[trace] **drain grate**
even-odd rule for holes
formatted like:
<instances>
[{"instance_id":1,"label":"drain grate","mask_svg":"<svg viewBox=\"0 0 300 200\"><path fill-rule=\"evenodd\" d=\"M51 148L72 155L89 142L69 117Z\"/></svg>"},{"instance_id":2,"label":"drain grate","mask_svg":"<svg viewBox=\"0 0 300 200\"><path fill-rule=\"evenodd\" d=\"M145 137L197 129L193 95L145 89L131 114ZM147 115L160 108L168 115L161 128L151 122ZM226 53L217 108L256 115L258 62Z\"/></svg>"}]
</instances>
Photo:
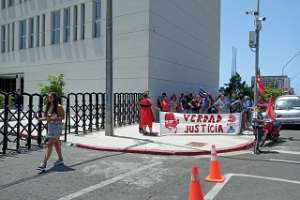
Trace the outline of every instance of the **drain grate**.
<instances>
[{"instance_id":1,"label":"drain grate","mask_svg":"<svg viewBox=\"0 0 300 200\"><path fill-rule=\"evenodd\" d=\"M186 146L198 147L202 147L207 145L207 143L193 142L189 142L191 143L186 144Z\"/></svg>"}]
</instances>

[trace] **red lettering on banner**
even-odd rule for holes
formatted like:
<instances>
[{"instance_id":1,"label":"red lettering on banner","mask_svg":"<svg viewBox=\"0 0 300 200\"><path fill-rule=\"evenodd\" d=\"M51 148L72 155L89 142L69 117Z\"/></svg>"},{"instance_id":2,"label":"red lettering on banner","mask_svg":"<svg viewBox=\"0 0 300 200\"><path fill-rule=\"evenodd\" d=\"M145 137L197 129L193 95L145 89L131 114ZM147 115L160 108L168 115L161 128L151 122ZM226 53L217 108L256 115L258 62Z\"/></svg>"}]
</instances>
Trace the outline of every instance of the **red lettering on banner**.
<instances>
[{"instance_id":1,"label":"red lettering on banner","mask_svg":"<svg viewBox=\"0 0 300 200\"><path fill-rule=\"evenodd\" d=\"M218 131L219 133L223 133L224 132L223 129L222 125L219 125L218 127Z\"/></svg>"},{"instance_id":2,"label":"red lettering on banner","mask_svg":"<svg viewBox=\"0 0 300 200\"><path fill-rule=\"evenodd\" d=\"M222 115L217 115L217 123L221 122L222 120Z\"/></svg>"},{"instance_id":3,"label":"red lettering on banner","mask_svg":"<svg viewBox=\"0 0 300 200\"><path fill-rule=\"evenodd\" d=\"M202 125L202 131L204 134L205 130L206 124L202 124L201 127Z\"/></svg>"},{"instance_id":4,"label":"red lettering on banner","mask_svg":"<svg viewBox=\"0 0 300 200\"><path fill-rule=\"evenodd\" d=\"M215 123L215 120L214 115L211 115L209 119L208 123Z\"/></svg>"},{"instance_id":5,"label":"red lettering on banner","mask_svg":"<svg viewBox=\"0 0 300 200\"><path fill-rule=\"evenodd\" d=\"M204 122L205 124L208 120L208 115L204 115L203 123Z\"/></svg>"},{"instance_id":6,"label":"red lettering on banner","mask_svg":"<svg viewBox=\"0 0 300 200\"><path fill-rule=\"evenodd\" d=\"M195 133L199 133L199 125L195 125Z\"/></svg>"},{"instance_id":7,"label":"red lettering on banner","mask_svg":"<svg viewBox=\"0 0 300 200\"><path fill-rule=\"evenodd\" d=\"M187 124L186 128L187 129L183 132L188 133L188 126Z\"/></svg>"},{"instance_id":8,"label":"red lettering on banner","mask_svg":"<svg viewBox=\"0 0 300 200\"><path fill-rule=\"evenodd\" d=\"M214 127L215 129L214 125L210 125L210 132L213 133L214 133Z\"/></svg>"},{"instance_id":9,"label":"red lettering on banner","mask_svg":"<svg viewBox=\"0 0 300 200\"><path fill-rule=\"evenodd\" d=\"M189 114L184 114L184 117L185 121L188 121L190 116Z\"/></svg>"},{"instance_id":10,"label":"red lettering on banner","mask_svg":"<svg viewBox=\"0 0 300 200\"><path fill-rule=\"evenodd\" d=\"M198 115L197 123L198 122L202 122L203 115L202 117L202 115Z\"/></svg>"},{"instance_id":11,"label":"red lettering on banner","mask_svg":"<svg viewBox=\"0 0 300 200\"><path fill-rule=\"evenodd\" d=\"M191 122L195 122L196 115L192 115L191 118Z\"/></svg>"}]
</instances>

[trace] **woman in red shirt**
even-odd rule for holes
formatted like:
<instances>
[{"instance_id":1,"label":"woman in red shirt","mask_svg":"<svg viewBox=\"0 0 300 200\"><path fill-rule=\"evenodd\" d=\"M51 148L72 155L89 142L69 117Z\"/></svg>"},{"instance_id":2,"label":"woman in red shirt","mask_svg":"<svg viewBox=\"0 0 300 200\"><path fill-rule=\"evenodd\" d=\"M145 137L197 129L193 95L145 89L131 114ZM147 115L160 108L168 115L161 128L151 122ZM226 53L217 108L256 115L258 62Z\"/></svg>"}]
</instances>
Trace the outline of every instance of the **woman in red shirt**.
<instances>
[{"instance_id":1,"label":"woman in red shirt","mask_svg":"<svg viewBox=\"0 0 300 200\"><path fill-rule=\"evenodd\" d=\"M167 96L163 96L163 97L160 104L161 108L161 111L164 112L169 112L170 110L170 106L169 101Z\"/></svg>"}]
</instances>

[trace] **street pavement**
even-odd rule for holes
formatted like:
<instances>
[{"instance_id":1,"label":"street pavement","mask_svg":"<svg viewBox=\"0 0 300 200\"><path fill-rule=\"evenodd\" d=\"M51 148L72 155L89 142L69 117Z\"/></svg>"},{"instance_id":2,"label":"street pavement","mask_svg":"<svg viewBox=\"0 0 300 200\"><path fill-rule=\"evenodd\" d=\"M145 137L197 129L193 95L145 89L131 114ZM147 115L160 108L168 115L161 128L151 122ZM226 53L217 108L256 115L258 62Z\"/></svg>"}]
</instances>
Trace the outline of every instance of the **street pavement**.
<instances>
[{"instance_id":1,"label":"street pavement","mask_svg":"<svg viewBox=\"0 0 300 200\"><path fill-rule=\"evenodd\" d=\"M177 156L162 156L96 151L67 146L63 147L65 166L51 167L56 158L55 154L49 162L48 170L41 174L35 169L39 164L43 155L43 150L39 149L18 154L10 154L0 157L0 200L68 200L77 200L81 199L90 200L94 199L109 200L117 199L124 200L180 200L187 199L187 194L190 177L190 171L193 164L199 168L202 188L207 199L224 200L272 200L300 200L300 132L296 130L282 130L281 135L281 141L277 144L263 149L266 153L254 156L251 151L243 151L217 155L222 171L226 177L226 181L221 184L205 183L204 178L208 173L210 156L195 156L191 157Z\"/></svg>"}]
</instances>

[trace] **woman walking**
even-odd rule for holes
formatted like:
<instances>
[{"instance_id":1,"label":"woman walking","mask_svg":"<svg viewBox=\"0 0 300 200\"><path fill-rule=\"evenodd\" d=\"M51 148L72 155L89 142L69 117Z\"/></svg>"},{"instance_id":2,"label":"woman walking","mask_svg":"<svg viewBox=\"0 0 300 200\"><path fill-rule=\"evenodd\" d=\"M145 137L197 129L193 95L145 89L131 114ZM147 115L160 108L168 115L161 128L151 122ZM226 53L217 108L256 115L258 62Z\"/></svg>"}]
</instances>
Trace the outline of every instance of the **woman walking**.
<instances>
[{"instance_id":1,"label":"woman walking","mask_svg":"<svg viewBox=\"0 0 300 200\"><path fill-rule=\"evenodd\" d=\"M60 141L59 139L62 132L62 120L64 120L64 111L63 107L59 104L57 94L54 92L50 92L48 95L47 103L45 112L43 117L38 119L41 120L47 120L48 127L47 132L47 149L45 153L44 159L40 166L37 168L40 170L45 170L47 165L47 163L51 155L53 147L54 146L58 156L58 160L54 163L54 166L62 165L64 164L61 150L61 146Z\"/></svg>"}]
</instances>

